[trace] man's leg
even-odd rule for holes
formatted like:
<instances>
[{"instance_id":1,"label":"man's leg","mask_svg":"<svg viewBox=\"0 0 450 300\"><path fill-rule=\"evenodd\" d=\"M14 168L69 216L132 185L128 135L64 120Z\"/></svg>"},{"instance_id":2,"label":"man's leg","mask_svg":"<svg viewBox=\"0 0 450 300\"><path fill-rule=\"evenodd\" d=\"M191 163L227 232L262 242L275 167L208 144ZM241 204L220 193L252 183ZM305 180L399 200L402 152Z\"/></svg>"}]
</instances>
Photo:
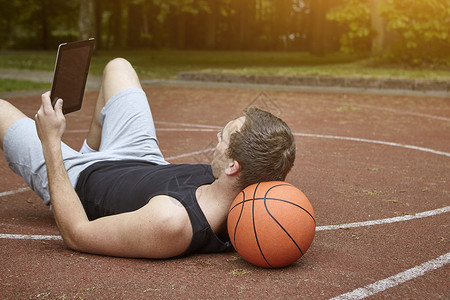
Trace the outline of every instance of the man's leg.
<instances>
[{"instance_id":1,"label":"man's leg","mask_svg":"<svg viewBox=\"0 0 450 300\"><path fill-rule=\"evenodd\" d=\"M0 134L1 144L0 146L3 151L3 141L7 131L10 127L13 124L20 119L24 118L27 116L24 114L18 109L8 102L4 100L0 99Z\"/></svg>"},{"instance_id":2,"label":"man's leg","mask_svg":"<svg viewBox=\"0 0 450 300\"><path fill-rule=\"evenodd\" d=\"M0 100L0 135L2 148L6 160L11 170L22 177L31 189L32 189L43 199L46 204L50 204L50 198L48 192L48 185L45 161L42 152L42 147L36 131L35 122L20 111L11 104L4 100Z\"/></svg>"},{"instance_id":3,"label":"man's leg","mask_svg":"<svg viewBox=\"0 0 450 300\"><path fill-rule=\"evenodd\" d=\"M105 68L103 74L103 80L100 89L95 109L94 114L86 140L89 147L96 151L100 148L102 129L99 119L101 110L111 97L123 90L131 88L138 88L142 89L139 79L133 67L127 60L120 58L116 58L108 63Z\"/></svg>"}]
</instances>

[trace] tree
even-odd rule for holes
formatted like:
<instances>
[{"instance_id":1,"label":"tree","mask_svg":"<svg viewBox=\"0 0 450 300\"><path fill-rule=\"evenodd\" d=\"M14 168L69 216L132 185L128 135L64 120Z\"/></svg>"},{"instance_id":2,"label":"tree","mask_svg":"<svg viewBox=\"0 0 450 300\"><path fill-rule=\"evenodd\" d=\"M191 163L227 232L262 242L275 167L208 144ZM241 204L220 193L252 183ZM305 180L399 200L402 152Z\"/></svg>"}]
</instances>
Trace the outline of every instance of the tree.
<instances>
[{"instance_id":1,"label":"tree","mask_svg":"<svg viewBox=\"0 0 450 300\"><path fill-rule=\"evenodd\" d=\"M76 30L76 23L77 17L66 12L77 11L77 4L75 0L62 1L54 0L35 0L31 1L19 0L2 0L0 3L0 24L2 33L0 35L0 45L9 47L28 48L35 48L48 49L53 47L63 41L68 41L73 40Z\"/></svg>"},{"instance_id":2,"label":"tree","mask_svg":"<svg viewBox=\"0 0 450 300\"><path fill-rule=\"evenodd\" d=\"M20 16L17 16L14 12L18 10L21 3L17 0L0 0L0 8L1 6L0 15L0 48L4 48L14 46L14 29L20 21Z\"/></svg>"},{"instance_id":3,"label":"tree","mask_svg":"<svg viewBox=\"0 0 450 300\"><path fill-rule=\"evenodd\" d=\"M343 5L336 8L327 14L327 18L336 22L345 27L340 38L341 50L346 53L362 55L366 55L370 52L371 40L373 33L371 25L371 12L367 2L363 0L346 0Z\"/></svg>"},{"instance_id":4,"label":"tree","mask_svg":"<svg viewBox=\"0 0 450 300\"><path fill-rule=\"evenodd\" d=\"M380 4L380 14L387 19L387 30L392 31L397 33L398 39L391 49L391 58L403 62L418 64L425 62L437 63L444 58L448 57L448 49L450 49L450 0L383 0Z\"/></svg>"}]
</instances>

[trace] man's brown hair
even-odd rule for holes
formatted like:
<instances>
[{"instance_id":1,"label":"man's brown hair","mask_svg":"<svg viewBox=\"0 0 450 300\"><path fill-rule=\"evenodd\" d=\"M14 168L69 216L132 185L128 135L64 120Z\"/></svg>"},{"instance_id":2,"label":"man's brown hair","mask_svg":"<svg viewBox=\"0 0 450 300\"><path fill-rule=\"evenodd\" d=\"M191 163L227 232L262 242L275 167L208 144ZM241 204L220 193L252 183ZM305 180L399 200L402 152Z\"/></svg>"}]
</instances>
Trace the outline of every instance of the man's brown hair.
<instances>
[{"instance_id":1,"label":"man's brown hair","mask_svg":"<svg viewBox=\"0 0 450 300\"><path fill-rule=\"evenodd\" d=\"M284 121L268 112L255 108L249 108L244 111L245 119L241 129L231 135L227 155L241 164L241 173L239 181L241 189L254 183L265 181L285 180L294 163L296 150L295 139L289 127Z\"/></svg>"}]
</instances>

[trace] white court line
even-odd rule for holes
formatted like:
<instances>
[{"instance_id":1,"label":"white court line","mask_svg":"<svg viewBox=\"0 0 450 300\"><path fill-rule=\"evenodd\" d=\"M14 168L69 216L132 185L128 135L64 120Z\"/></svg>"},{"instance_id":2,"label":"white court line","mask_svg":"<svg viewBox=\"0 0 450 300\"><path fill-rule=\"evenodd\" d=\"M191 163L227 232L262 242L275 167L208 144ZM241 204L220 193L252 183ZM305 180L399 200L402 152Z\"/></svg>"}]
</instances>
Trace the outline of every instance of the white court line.
<instances>
[{"instance_id":1,"label":"white court line","mask_svg":"<svg viewBox=\"0 0 450 300\"><path fill-rule=\"evenodd\" d=\"M346 293L336 297L329 299L332 300L336 300L363 299L365 298L394 287L404 283L415 278L423 276L427 272L435 270L442 267L446 265L450 262L450 253L442 255L437 258L424 263L420 265L397 274L387 278L354 290L352 292Z\"/></svg>"},{"instance_id":2,"label":"white court line","mask_svg":"<svg viewBox=\"0 0 450 300\"><path fill-rule=\"evenodd\" d=\"M383 141L366 139L350 137L339 136L327 135L314 134L300 133L292 133L296 136L313 137L331 139L343 140L359 142L378 144L390 146L399 147L431 153L445 156L450 157L450 153L441 151L434 150L429 148L420 147L416 146L403 144L392 142L387 142Z\"/></svg>"},{"instance_id":3,"label":"white court line","mask_svg":"<svg viewBox=\"0 0 450 300\"><path fill-rule=\"evenodd\" d=\"M158 128L157 131L184 131L201 132L217 132L217 130L216 129L208 128L199 129L197 128Z\"/></svg>"},{"instance_id":4,"label":"white court line","mask_svg":"<svg viewBox=\"0 0 450 300\"><path fill-rule=\"evenodd\" d=\"M32 235L14 234L0 234L0 239L9 239L28 240L62 240L62 237L59 235Z\"/></svg>"},{"instance_id":5,"label":"white court line","mask_svg":"<svg viewBox=\"0 0 450 300\"><path fill-rule=\"evenodd\" d=\"M408 115L426 118L434 119L444 121L450 121L450 118L427 114L408 111L405 111L389 108L380 107L368 105L358 104L346 102L344 102L340 104L352 107L359 107L373 110L377 110L391 112L397 114L404 115ZM323 102L331 104L335 104L333 102L325 100L320 101Z\"/></svg>"},{"instance_id":6,"label":"white court line","mask_svg":"<svg viewBox=\"0 0 450 300\"><path fill-rule=\"evenodd\" d=\"M432 115L419 113L411 112L406 112L408 111L403 112L398 110L385 108L379 108L371 106L361 105L355 105L358 106L373 109L382 110L390 112L398 113L399 114L416 116L425 118L429 118L444 121L450 121L450 118L443 117Z\"/></svg>"},{"instance_id":7,"label":"white court line","mask_svg":"<svg viewBox=\"0 0 450 300\"><path fill-rule=\"evenodd\" d=\"M155 121L154 123L156 124L171 125L179 126L192 127L206 128L217 129L222 129L223 127L223 126L205 125L200 124L184 123L171 122L163 121Z\"/></svg>"},{"instance_id":8,"label":"white court line","mask_svg":"<svg viewBox=\"0 0 450 300\"><path fill-rule=\"evenodd\" d=\"M16 190L8 191L0 193L0 197L7 196L7 195L11 195L27 191L32 190L28 187L22 187L24 188L20 188Z\"/></svg>"},{"instance_id":9,"label":"white court line","mask_svg":"<svg viewBox=\"0 0 450 300\"><path fill-rule=\"evenodd\" d=\"M336 225L330 225L320 226L316 227L316 231L322 231L342 229L363 227L383 224L387 224L406 221L434 216L445 213L450 212L450 205L442 208L437 209L414 214L415 215L407 215L398 217L383 219L362 222L358 222ZM58 236L34 235L5 234L0 234L0 239L44 239L42 240L51 239L59 239Z\"/></svg>"},{"instance_id":10,"label":"white court line","mask_svg":"<svg viewBox=\"0 0 450 300\"><path fill-rule=\"evenodd\" d=\"M446 206L446 207L414 214L412 215L406 215L397 217L367 221L350 223L337 225L332 225L320 226L316 227L316 231L323 231L340 229L344 229L370 226L383 224L387 224L406 221L410 220L423 218L450 212L450 206Z\"/></svg>"},{"instance_id":11,"label":"white court line","mask_svg":"<svg viewBox=\"0 0 450 300\"><path fill-rule=\"evenodd\" d=\"M206 149L198 151L188 153L175 156L164 158L167 160L173 160L185 157L188 157L194 155L201 154L214 151L216 149L214 148L206 148Z\"/></svg>"}]
</instances>

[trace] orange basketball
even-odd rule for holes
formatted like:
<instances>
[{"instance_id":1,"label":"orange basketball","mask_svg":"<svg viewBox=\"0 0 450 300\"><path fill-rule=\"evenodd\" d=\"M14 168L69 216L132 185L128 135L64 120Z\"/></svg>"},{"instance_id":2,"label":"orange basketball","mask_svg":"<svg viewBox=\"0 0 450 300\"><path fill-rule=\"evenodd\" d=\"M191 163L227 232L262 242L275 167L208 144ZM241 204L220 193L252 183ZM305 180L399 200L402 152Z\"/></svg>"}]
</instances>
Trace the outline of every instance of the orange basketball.
<instances>
[{"instance_id":1,"label":"orange basketball","mask_svg":"<svg viewBox=\"0 0 450 300\"><path fill-rule=\"evenodd\" d=\"M271 181L254 184L247 187L235 198L230 208L227 221L228 234L235 249L244 259L253 264L261 267L270 268L284 267L298 260L309 248L314 238L316 225L314 211L308 199L299 189L288 183L280 181Z\"/></svg>"}]
</instances>

